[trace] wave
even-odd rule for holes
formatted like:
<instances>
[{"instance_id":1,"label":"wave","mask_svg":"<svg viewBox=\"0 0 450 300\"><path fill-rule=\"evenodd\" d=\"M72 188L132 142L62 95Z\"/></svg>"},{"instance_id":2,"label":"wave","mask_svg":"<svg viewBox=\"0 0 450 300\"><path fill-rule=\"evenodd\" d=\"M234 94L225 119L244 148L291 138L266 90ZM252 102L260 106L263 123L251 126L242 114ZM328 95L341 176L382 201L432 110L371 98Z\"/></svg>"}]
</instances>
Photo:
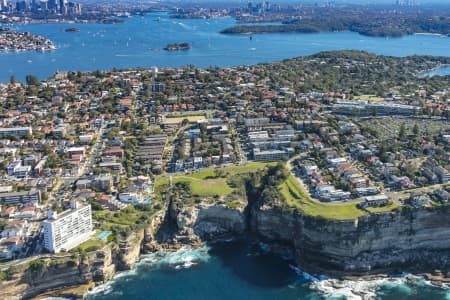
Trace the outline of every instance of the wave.
<instances>
[{"instance_id":1,"label":"wave","mask_svg":"<svg viewBox=\"0 0 450 300\"><path fill-rule=\"evenodd\" d=\"M210 257L208 251L211 249L205 245L199 248L195 248L188 246L183 247L176 251L171 252L162 250L151 254L143 255L140 260L132 270L116 274L113 279L105 284L96 287L88 293L89 296L100 295L106 295L110 296L121 292L114 289L114 283L121 281L128 281L131 277L135 277L150 270L155 270L164 268L168 268L175 270L188 269L200 263L209 261Z\"/></svg>"},{"instance_id":2,"label":"wave","mask_svg":"<svg viewBox=\"0 0 450 300\"><path fill-rule=\"evenodd\" d=\"M148 255L144 255L141 260L141 263L149 264L156 268L165 268L169 267L177 270L189 268L198 264L202 262L207 262L210 258L208 251L211 249L207 246L203 246L199 248L193 248L189 246L185 246L174 252L159 251Z\"/></svg>"},{"instance_id":3,"label":"wave","mask_svg":"<svg viewBox=\"0 0 450 300\"><path fill-rule=\"evenodd\" d=\"M310 288L316 291L323 297L327 299L340 299L342 298L350 300L370 300L379 298L379 291L381 287L390 290L395 289L401 292L402 295L413 295L415 292L413 287L420 287L439 288L444 290L450 288L447 284L443 284L438 287L430 281L426 280L422 277L404 273L399 276L382 278L370 280L343 280L331 279L314 281L310 284ZM446 297L450 300L450 291L447 291Z\"/></svg>"},{"instance_id":4,"label":"wave","mask_svg":"<svg viewBox=\"0 0 450 300\"><path fill-rule=\"evenodd\" d=\"M325 277L319 278L320 277L316 277L300 269L300 268L290 264L289 267L299 276L303 279L307 281L314 282L318 282L322 279L323 280L327 279Z\"/></svg>"},{"instance_id":5,"label":"wave","mask_svg":"<svg viewBox=\"0 0 450 300\"><path fill-rule=\"evenodd\" d=\"M112 291L113 293L113 285L112 287L113 281L112 281L105 283L105 284L94 287L91 291L88 292L88 296L99 295L106 295L111 293ZM117 280L117 276L113 279L116 280Z\"/></svg>"}]
</instances>

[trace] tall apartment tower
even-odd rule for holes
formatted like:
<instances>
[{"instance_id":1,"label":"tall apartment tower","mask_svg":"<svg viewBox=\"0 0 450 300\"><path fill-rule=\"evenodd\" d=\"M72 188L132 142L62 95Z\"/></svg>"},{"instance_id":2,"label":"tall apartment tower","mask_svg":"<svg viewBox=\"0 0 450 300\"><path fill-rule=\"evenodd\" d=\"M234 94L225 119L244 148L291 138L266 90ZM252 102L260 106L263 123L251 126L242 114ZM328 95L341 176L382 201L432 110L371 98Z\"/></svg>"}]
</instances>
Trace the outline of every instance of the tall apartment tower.
<instances>
[{"instance_id":1,"label":"tall apartment tower","mask_svg":"<svg viewBox=\"0 0 450 300\"><path fill-rule=\"evenodd\" d=\"M49 219L43 222L44 232L44 245L47 250L53 253L57 253L63 251L67 251L88 240L91 236L93 228L92 221L91 205L81 204L75 201L71 203L71 209L66 211L59 215L55 212L49 212L48 218Z\"/></svg>"}]
</instances>

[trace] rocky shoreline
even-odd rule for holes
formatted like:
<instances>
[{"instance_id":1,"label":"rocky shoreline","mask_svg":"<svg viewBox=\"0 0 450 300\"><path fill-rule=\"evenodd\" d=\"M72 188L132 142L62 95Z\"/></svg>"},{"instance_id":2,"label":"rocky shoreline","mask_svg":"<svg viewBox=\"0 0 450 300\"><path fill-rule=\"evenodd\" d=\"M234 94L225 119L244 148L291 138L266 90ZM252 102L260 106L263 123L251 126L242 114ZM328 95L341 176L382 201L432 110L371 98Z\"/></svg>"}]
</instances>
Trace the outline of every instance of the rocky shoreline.
<instances>
[{"instance_id":1,"label":"rocky shoreline","mask_svg":"<svg viewBox=\"0 0 450 300\"><path fill-rule=\"evenodd\" d=\"M27 270L15 275L9 280L0 283L0 299L27 299L44 295L71 295L77 298L83 298L89 290L110 280L119 272L131 270L143 255L160 251L175 251L185 246L200 247L206 243L229 240L235 238L251 239L269 245L271 251L284 257L294 258L299 269L313 279L323 273L336 279L320 280L317 287L325 291L340 288L343 283L353 284L369 281L387 281L395 279L391 274L399 274L404 271L415 273L426 279L434 286L448 289L450 254L448 250L447 239L443 238L447 234L450 227L443 211L437 210L423 209L370 216L352 221L334 221L305 216L301 212L284 209L280 207L254 204L250 208L245 204L236 208L231 208L224 204L213 204L203 203L191 205L182 205L173 200L159 214L153 217L151 224L144 230L137 232L118 245L111 245L73 261L57 265L49 263L43 269L36 271Z\"/></svg>"}]
</instances>

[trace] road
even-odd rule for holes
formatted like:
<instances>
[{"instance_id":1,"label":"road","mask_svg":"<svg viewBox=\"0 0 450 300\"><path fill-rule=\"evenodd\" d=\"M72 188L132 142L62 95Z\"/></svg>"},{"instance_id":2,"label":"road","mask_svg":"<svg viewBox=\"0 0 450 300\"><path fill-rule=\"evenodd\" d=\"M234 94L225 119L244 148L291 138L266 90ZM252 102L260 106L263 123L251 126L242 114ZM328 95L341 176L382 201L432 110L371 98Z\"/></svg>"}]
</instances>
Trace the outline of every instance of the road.
<instances>
[{"instance_id":1,"label":"road","mask_svg":"<svg viewBox=\"0 0 450 300\"><path fill-rule=\"evenodd\" d=\"M86 173L90 172L92 168L95 163L95 158L100 155L104 144L103 134L107 124L103 124L97 133L97 142L93 145L88 153L80 171L78 175L62 177L60 183L56 185L49 200L49 206L59 201L61 206L63 201L70 198L72 193L72 188L73 183ZM36 229L37 235L33 237L31 237L29 242L30 244L27 250L21 256L38 255L42 252L43 247L42 243L43 239L43 233L40 228L40 223L36 223L37 231Z\"/></svg>"}]
</instances>

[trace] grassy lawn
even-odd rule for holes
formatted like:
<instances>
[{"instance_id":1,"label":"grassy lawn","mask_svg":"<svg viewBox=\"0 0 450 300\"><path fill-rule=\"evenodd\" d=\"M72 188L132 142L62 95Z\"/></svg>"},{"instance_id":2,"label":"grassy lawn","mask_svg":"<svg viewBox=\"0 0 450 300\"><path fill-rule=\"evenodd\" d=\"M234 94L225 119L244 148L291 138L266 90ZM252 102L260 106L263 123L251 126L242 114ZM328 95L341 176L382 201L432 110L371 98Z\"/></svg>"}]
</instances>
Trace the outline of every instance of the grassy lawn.
<instances>
[{"instance_id":1,"label":"grassy lawn","mask_svg":"<svg viewBox=\"0 0 450 300\"><path fill-rule=\"evenodd\" d=\"M388 212L393 210L401 206L393 202L392 203L386 206L382 207L368 207L366 210L372 213L379 213Z\"/></svg>"},{"instance_id":2,"label":"grassy lawn","mask_svg":"<svg viewBox=\"0 0 450 300\"><path fill-rule=\"evenodd\" d=\"M204 120L206 119L204 115L200 115L202 116L191 116L173 117L168 117L165 119L165 123L173 123L177 122L181 123L184 119L188 119L189 122L192 123L196 122L200 120Z\"/></svg>"},{"instance_id":3,"label":"grassy lawn","mask_svg":"<svg viewBox=\"0 0 450 300\"><path fill-rule=\"evenodd\" d=\"M227 184L226 179L222 178L216 178L218 179L196 180L191 178L190 185L193 193L197 195L203 196L214 195L218 195L222 196L227 195L233 192L235 188L232 188Z\"/></svg>"},{"instance_id":4,"label":"grassy lawn","mask_svg":"<svg viewBox=\"0 0 450 300\"><path fill-rule=\"evenodd\" d=\"M320 216L327 219L344 220L351 220L361 216L367 215L367 213L357 208L356 203L341 204L321 203L311 200L301 186L298 183L294 176L290 175L288 179L280 186L282 194L286 200L288 205L299 209L308 215L316 216Z\"/></svg>"},{"instance_id":5,"label":"grassy lawn","mask_svg":"<svg viewBox=\"0 0 450 300\"><path fill-rule=\"evenodd\" d=\"M93 220L102 222L102 230L110 230L112 225L127 226L136 224L139 219L144 215L148 215L151 213L144 211L135 210L132 206L128 206L128 207L120 211L108 211L110 210L94 211L93 214Z\"/></svg>"},{"instance_id":6,"label":"grassy lawn","mask_svg":"<svg viewBox=\"0 0 450 300\"><path fill-rule=\"evenodd\" d=\"M229 186L227 182L227 178L230 178L236 175L248 173L253 173L270 165L274 165L276 163L268 163L252 162L242 166L233 166L213 169L213 168L202 170L196 173L185 175L173 176L173 183L185 182L189 183L193 194L201 196L215 196L213 195L225 196L231 194L235 189ZM163 185L169 184L169 176L162 176L157 178L155 187L157 191L160 190ZM216 179L216 171L221 171L221 177Z\"/></svg>"},{"instance_id":7,"label":"grassy lawn","mask_svg":"<svg viewBox=\"0 0 450 300\"><path fill-rule=\"evenodd\" d=\"M97 237L93 237L93 238L81 244L77 247L71 250L71 252L79 250L84 251L92 251L100 249L103 247L104 243L96 238Z\"/></svg>"}]
</instances>

